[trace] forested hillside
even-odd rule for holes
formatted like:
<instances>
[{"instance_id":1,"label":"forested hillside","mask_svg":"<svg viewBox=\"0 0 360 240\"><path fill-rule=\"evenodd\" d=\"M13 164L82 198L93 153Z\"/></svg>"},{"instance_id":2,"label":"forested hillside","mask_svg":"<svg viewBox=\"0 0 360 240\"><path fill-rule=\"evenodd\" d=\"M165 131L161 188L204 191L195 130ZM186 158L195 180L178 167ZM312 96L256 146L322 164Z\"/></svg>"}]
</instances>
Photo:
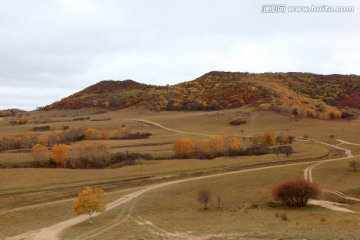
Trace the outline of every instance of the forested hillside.
<instances>
[{"instance_id":1,"label":"forested hillside","mask_svg":"<svg viewBox=\"0 0 360 240\"><path fill-rule=\"evenodd\" d=\"M257 74L233 72L210 72L192 81L169 86L155 86L142 84L131 80L119 81L102 81L79 92L43 108L44 110L92 107L115 109L126 108L132 106L144 106L156 111L171 110L179 111L215 110L240 107L246 104L254 104L262 108L291 114L300 117L327 119L335 119L349 116L344 107L360 108L360 77L355 75L321 75L309 73L267 73Z\"/></svg>"}]
</instances>

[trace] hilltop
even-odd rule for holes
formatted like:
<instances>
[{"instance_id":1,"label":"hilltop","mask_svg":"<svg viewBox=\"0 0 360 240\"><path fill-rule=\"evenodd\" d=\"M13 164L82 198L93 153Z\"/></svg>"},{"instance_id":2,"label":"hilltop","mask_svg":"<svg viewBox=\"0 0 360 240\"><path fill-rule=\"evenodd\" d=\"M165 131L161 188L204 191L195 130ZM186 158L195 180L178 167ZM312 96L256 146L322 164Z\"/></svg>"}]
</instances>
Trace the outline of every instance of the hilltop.
<instances>
[{"instance_id":1,"label":"hilltop","mask_svg":"<svg viewBox=\"0 0 360 240\"><path fill-rule=\"evenodd\" d=\"M64 109L73 109L91 107L96 107L114 109L120 109L135 106L144 106L156 111L174 111L185 110L189 111L206 110L215 110L237 108L247 104L252 104L261 108L288 113L300 117L327 119L347 118L352 115L345 109L352 108L360 108L360 77L356 75L322 75L310 73L264 73L258 74L235 72L210 72L194 80L173 85L157 86L142 84L131 80L119 81L105 80L50 105L44 107L43 110Z\"/></svg>"},{"instance_id":2,"label":"hilltop","mask_svg":"<svg viewBox=\"0 0 360 240\"><path fill-rule=\"evenodd\" d=\"M12 108L10 109L6 109L0 110L0 117L3 117L14 116L18 113L23 113L27 111L25 111L20 109Z\"/></svg>"}]
</instances>

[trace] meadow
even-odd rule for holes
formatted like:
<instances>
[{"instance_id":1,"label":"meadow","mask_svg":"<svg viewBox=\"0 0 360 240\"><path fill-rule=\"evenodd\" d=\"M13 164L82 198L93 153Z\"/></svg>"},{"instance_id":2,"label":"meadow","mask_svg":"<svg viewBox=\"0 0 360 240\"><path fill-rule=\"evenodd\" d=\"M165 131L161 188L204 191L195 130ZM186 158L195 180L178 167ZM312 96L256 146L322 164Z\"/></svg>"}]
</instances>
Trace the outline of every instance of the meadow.
<instances>
[{"instance_id":1,"label":"meadow","mask_svg":"<svg viewBox=\"0 0 360 240\"><path fill-rule=\"evenodd\" d=\"M124 125L136 132L149 132L153 135L148 139L124 140L89 140L71 143L77 145L89 142L99 142L109 144L112 153L125 151L147 153L165 160L146 160L141 169L138 165L99 169L30 168L32 160L30 149L6 151L0 153L0 201L0 237L12 236L51 225L72 217L73 211L71 204L77 193L86 186L102 187L106 191L109 202L144 187L163 182L237 170L288 163L317 161L343 156L343 152L335 150L328 146L309 142L295 141L292 145L296 152L290 156L270 154L260 156L222 157L211 160L185 159L173 159L173 142L177 139L185 137L199 140L202 136L173 132L154 125L133 120L141 119L158 123L169 128L197 134L235 136L239 139L242 147L251 146L250 135L271 131L277 135L287 132L299 138L307 134L310 138L334 144L337 139L358 143L360 121L302 119L296 120L285 115L266 111L260 111L245 105L245 108L210 112L155 112L140 108L135 108L96 114L94 109L69 110L42 112L34 111L29 114L30 122L24 125L9 126L10 117L6 117L0 124L0 137L28 133L32 133L31 129L36 125L33 120L47 118L50 122L41 125L49 125L52 129L60 129L65 125L72 127L87 127L99 129L115 129ZM292 209L284 208L272 200L271 193L273 187L282 180L289 178L303 177L303 171L307 164L284 167L212 178L176 184L150 191L123 206L115 208L95 218L94 224L90 226L85 222L69 228L62 233L62 239L74 239L89 232L89 239L136 239L140 238L153 239L187 239L191 238L218 239L259 239L299 238L314 239L327 239L335 234L340 239L354 239L358 232L351 231L356 225L359 215L334 212L330 210L314 206L309 206L303 209ZM313 172L315 181L323 188L341 191L351 196L360 197L360 189L355 182L359 173L350 171L347 165L348 159L319 165ZM197 190L207 187L213 195L209 210L204 211L196 200ZM248 123L234 127L228 123L235 118L245 119ZM360 153L360 146L346 145L355 155ZM78 116L90 117L90 120L71 121ZM360 210L358 204L351 203L350 208L356 211ZM221 206L217 207L216 194L221 196ZM325 193L322 197L329 199L335 199ZM284 213L289 220L283 220ZM90 121L96 119L106 121ZM121 221L128 216L127 221Z\"/></svg>"}]
</instances>

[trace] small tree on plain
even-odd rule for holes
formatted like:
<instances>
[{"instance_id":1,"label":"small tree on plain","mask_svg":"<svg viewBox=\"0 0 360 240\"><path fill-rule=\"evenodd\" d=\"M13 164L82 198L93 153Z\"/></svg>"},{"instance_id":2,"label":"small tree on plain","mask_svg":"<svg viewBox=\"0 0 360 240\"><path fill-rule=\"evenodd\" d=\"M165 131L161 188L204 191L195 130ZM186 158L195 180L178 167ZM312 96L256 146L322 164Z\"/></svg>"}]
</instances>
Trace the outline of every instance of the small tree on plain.
<instances>
[{"instance_id":1,"label":"small tree on plain","mask_svg":"<svg viewBox=\"0 0 360 240\"><path fill-rule=\"evenodd\" d=\"M140 165L141 171L142 169L142 167L144 163L144 159L140 158L138 159L136 159L135 162L136 165Z\"/></svg>"},{"instance_id":2,"label":"small tree on plain","mask_svg":"<svg viewBox=\"0 0 360 240\"><path fill-rule=\"evenodd\" d=\"M83 191L79 193L77 198L75 199L73 203L74 209L76 215L88 214L89 216L89 223L92 224L93 222L92 218L92 214L96 212L102 212L106 211L107 205L103 190L99 188L93 189L89 187L86 187Z\"/></svg>"},{"instance_id":3,"label":"small tree on plain","mask_svg":"<svg viewBox=\"0 0 360 240\"><path fill-rule=\"evenodd\" d=\"M221 196L218 194L216 194L216 196L218 208L221 208L221 204L222 200Z\"/></svg>"},{"instance_id":4,"label":"small tree on plain","mask_svg":"<svg viewBox=\"0 0 360 240\"><path fill-rule=\"evenodd\" d=\"M293 153L294 153L294 151L292 147L290 146L279 146L278 149L279 152L283 154L286 154L287 158L288 157Z\"/></svg>"},{"instance_id":5,"label":"small tree on plain","mask_svg":"<svg viewBox=\"0 0 360 240\"><path fill-rule=\"evenodd\" d=\"M284 206L293 207L304 207L307 203L310 198L317 198L320 193L320 189L314 184L310 182L303 179L290 179L284 181L279 184L274 188L272 193L274 199L282 202Z\"/></svg>"},{"instance_id":6,"label":"small tree on plain","mask_svg":"<svg viewBox=\"0 0 360 240\"><path fill-rule=\"evenodd\" d=\"M350 161L348 164L349 167L353 169L353 171L356 171L360 166L360 162L356 161Z\"/></svg>"},{"instance_id":7,"label":"small tree on plain","mask_svg":"<svg viewBox=\"0 0 360 240\"><path fill-rule=\"evenodd\" d=\"M211 195L209 190L201 189L203 190L199 190L198 195L198 201L202 204L204 205L204 209L207 209L207 206L210 200L210 195Z\"/></svg>"}]
</instances>

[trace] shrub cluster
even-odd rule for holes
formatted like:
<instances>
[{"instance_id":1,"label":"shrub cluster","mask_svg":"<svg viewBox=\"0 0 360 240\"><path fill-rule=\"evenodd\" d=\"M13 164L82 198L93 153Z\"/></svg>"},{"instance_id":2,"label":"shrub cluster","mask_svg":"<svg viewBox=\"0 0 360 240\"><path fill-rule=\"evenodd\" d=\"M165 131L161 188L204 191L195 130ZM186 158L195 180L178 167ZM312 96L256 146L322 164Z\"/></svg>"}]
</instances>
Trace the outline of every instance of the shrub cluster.
<instances>
[{"instance_id":1,"label":"shrub cluster","mask_svg":"<svg viewBox=\"0 0 360 240\"><path fill-rule=\"evenodd\" d=\"M70 128L64 126L62 130L53 130L53 131L41 134L39 133L26 134L22 134L14 136L5 136L0 139L0 151L4 151L16 149L24 149L31 148L37 144L40 144L51 147L56 144L69 144L70 142L74 142L82 140L88 140L119 139L145 139L150 137L152 133L132 133L130 129L125 127L113 130L99 130L92 128ZM49 126L39 127L43 130Z\"/></svg>"},{"instance_id":2,"label":"shrub cluster","mask_svg":"<svg viewBox=\"0 0 360 240\"><path fill-rule=\"evenodd\" d=\"M104 144L100 143L93 143L91 144L84 144L72 146L69 146L65 144L56 144L52 146L52 151L50 152L47 147L40 144L35 145L32 149L33 163L33 167L50 167L73 168L103 168L111 165L111 158L110 147Z\"/></svg>"},{"instance_id":3,"label":"shrub cluster","mask_svg":"<svg viewBox=\"0 0 360 240\"><path fill-rule=\"evenodd\" d=\"M112 159L112 164L116 164L120 163L123 165L135 165L137 159L152 160L153 158L153 156L149 154L145 154L136 152L131 152L125 151L127 152L118 152L113 154Z\"/></svg>"},{"instance_id":4,"label":"shrub cluster","mask_svg":"<svg viewBox=\"0 0 360 240\"><path fill-rule=\"evenodd\" d=\"M280 146L272 148L262 145L257 145L246 148L241 148L240 143L238 139L234 137L226 137L218 135L198 140L189 139L185 138L176 140L174 143L174 148L175 158L183 158L187 159L191 158L204 159L212 159L217 157L230 156L230 157L237 156L250 156L263 155L273 153L278 155L283 154L290 156L294 151L291 146Z\"/></svg>"},{"instance_id":5,"label":"shrub cluster","mask_svg":"<svg viewBox=\"0 0 360 240\"><path fill-rule=\"evenodd\" d=\"M198 140L190 139L185 138L176 140L174 143L174 149L175 157L180 158L191 158L208 159L212 159L217 157L231 155L229 154L235 155L240 149L240 143L238 139L234 137L228 138L230 137L226 137L219 135L215 135L210 137L209 137Z\"/></svg>"},{"instance_id":6,"label":"shrub cluster","mask_svg":"<svg viewBox=\"0 0 360 240\"><path fill-rule=\"evenodd\" d=\"M235 119L231 121L230 120L230 125L234 125L235 126L243 124L246 124L247 121L240 118L236 118L238 119Z\"/></svg>"},{"instance_id":7,"label":"shrub cluster","mask_svg":"<svg viewBox=\"0 0 360 240\"><path fill-rule=\"evenodd\" d=\"M274 188L272 193L275 200L282 201L283 206L294 207L304 207L307 203L310 198L317 198L320 193L320 189L314 184L303 179L290 179L282 182Z\"/></svg>"}]
</instances>

